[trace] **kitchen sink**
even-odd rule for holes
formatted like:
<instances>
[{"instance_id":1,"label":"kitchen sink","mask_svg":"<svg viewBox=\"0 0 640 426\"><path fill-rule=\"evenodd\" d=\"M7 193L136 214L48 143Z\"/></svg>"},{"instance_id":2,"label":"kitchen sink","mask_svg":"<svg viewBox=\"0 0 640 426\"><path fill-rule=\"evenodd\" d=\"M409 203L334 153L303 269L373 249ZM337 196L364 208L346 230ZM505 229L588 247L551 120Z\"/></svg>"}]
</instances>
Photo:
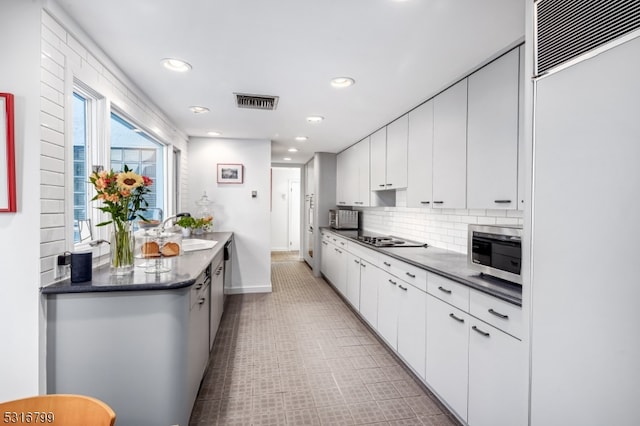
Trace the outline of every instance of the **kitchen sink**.
<instances>
[{"instance_id":1,"label":"kitchen sink","mask_svg":"<svg viewBox=\"0 0 640 426\"><path fill-rule=\"evenodd\" d=\"M182 252L186 252L209 249L213 248L217 243L217 241L210 240L196 239L182 239Z\"/></svg>"}]
</instances>

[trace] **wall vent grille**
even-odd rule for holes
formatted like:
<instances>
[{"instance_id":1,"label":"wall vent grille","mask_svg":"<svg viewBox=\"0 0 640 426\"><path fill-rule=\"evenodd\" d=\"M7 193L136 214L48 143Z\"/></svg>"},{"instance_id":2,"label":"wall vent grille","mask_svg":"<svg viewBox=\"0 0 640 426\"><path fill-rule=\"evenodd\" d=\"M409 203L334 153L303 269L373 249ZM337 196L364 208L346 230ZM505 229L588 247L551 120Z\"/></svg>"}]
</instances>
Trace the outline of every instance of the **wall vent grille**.
<instances>
[{"instance_id":1,"label":"wall vent grille","mask_svg":"<svg viewBox=\"0 0 640 426\"><path fill-rule=\"evenodd\" d=\"M577 57L640 28L640 0L593 0L589 1L571 0L539 0L535 2L536 24L536 74L540 75Z\"/></svg>"},{"instance_id":2,"label":"wall vent grille","mask_svg":"<svg viewBox=\"0 0 640 426\"><path fill-rule=\"evenodd\" d=\"M236 103L239 108L255 109L264 110L272 110L276 109L279 97L278 96L258 95L251 94L233 93L236 97Z\"/></svg>"}]
</instances>

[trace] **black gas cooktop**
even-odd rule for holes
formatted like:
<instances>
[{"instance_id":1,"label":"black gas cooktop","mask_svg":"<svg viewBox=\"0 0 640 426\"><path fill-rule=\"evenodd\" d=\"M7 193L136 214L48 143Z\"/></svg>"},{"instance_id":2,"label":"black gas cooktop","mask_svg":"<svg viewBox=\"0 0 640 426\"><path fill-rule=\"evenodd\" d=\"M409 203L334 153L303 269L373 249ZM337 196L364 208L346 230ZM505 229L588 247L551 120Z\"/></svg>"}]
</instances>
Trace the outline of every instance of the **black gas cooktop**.
<instances>
[{"instance_id":1,"label":"black gas cooktop","mask_svg":"<svg viewBox=\"0 0 640 426\"><path fill-rule=\"evenodd\" d=\"M426 243L417 242L399 238L392 236L383 236L362 234L357 236L357 240L365 244L377 247L427 247Z\"/></svg>"}]
</instances>

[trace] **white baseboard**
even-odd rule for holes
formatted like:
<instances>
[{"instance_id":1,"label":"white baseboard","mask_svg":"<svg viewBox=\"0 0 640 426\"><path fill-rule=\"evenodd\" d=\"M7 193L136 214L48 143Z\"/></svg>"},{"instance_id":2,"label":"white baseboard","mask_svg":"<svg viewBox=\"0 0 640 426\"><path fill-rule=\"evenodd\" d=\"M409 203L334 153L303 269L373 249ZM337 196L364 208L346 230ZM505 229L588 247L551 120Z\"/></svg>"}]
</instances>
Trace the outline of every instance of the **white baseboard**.
<instances>
[{"instance_id":1,"label":"white baseboard","mask_svg":"<svg viewBox=\"0 0 640 426\"><path fill-rule=\"evenodd\" d=\"M259 286L235 287L237 288L225 288L224 293L229 295L240 294L263 293L272 293L272 287L270 283L269 285Z\"/></svg>"}]
</instances>

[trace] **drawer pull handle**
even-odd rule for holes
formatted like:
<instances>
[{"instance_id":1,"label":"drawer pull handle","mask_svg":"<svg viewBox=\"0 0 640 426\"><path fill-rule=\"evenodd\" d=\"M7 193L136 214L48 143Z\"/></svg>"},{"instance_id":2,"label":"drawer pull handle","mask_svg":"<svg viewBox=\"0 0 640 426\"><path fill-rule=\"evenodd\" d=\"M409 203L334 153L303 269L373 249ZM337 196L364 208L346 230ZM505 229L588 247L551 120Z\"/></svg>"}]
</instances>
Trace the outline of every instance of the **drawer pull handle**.
<instances>
[{"instance_id":1,"label":"drawer pull handle","mask_svg":"<svg viewBox=\"0 0 640 426\"><path fill-rule=\"evenodd\" d=\"M449 316L455 320L461 323L464 323L464 319L462 318L457 317L454 313L450 313Z\"/></svg>"},{"instance_id":2,"label":"drawer pull handle","mask_svg":"<svg viewBox=\"0 0 640 426\"><path fill-rule=\"evenodd\" d=\"M414 278L417 276L408 272L406 272L406 275L410 277L410 278Z\"/></svg>"},{"instance_id":3,"label":"drawer pull handle","mask_svg":"<svg viewBox=\"0 0 640 426\"><path fill-rule=\"evenodd\" d=\"M200 283L196 285L195 289L198 290L202 288L203 287L203 283Z\"/></svg>"},{"instance_id":4,"label":"drawer pull handle","mask_svg":"<svg viewBox=\"0 0 640 426\"><path fill-rule=\"evenodd\" d=\"M361 267L366 267L366 264L362 263L361 262Z\"/></svg>"},{"instance_id":5,"label":"drawer pull handle","mask_svg":"<svg viewBox=\"0 0 640 426\"><path fill-rule=\"evenodd\" d=\"M444 288L441 286L439 286L438 289L443 292L447 294L452 294L452 291L448 289Z\"/></svg>"},{"instance_id":6,"label":"drawer pull handle","mask_svg":"<svg viewBox=\"0 0 640 426\"><path fill-rule=\"evenodd\" d=\"M380 187L384 187L386 185L382 184L377 185Z\"/></svg>"},{"instance_id":7,"label":"drawer pull handle","mask_svg":"<svg viewBox=\"0 0 640 426\"><path fill-rule=\"evenodd\" d=\"M390 279L388 280L391 284L396 285L398 284Z\"/></svg>"},{"instance_id":8,"label":"drawer pull handle","mask_svg":"<svg viewBox=\"0 0 640 426\"><path fill-rule=\"evenodd\" d=\"M445 202L443 201L433 201L434 204L442 204Z\"/></svg>"},{"instance_id":9,"label":"drawer pull handle","mask_svg":"<svg viewBox=\"0 0 640 426\"><path fill-rule=\"evenodd\" d=\"M405 291L409 290L405 287L401 285L397 286L404 291Z\"/></svg>"},{"instance_id":10,"label":"drawer pull handle","mask_svg":"<svg viewBox=\"0 0 640 426\"><path fill-rule=\"evenodd\" d=\"M356 264L360 264L360 262L356 259L354 259L354 261Z\"/></svg>"},{"instance_id":11,"label":"drawer pull handle","mask_svg":"<svg viewBox=\"0 0 640 426\"><path fill-rule=\"evenodd\" d=\"M487 311L490 313L500 318L505 319L509 319L509 316L504 314L502 314L496 311L491 308Z\"/></svg>"},{"instance_id":12,"label":"drawer pull handle","mask_svg":"<svg viewBox=\"0 0 640 426\"><path fill-rule=\"evenodd\" d=\"M392 266L391 265L391 264L387 262L383 262L384 265L388 267Z\"/></svg>"},{"instance_id":13,"label":"drawer pull handle","mask_svg":"<svg viewBox=\"0 0 640 426\"><path fill-rule=\"evenodd\" d=\"M430 204L430 201L420 201L421 204Z\"/></svg>"},{"instance_id":14,"label":"drawer pull handle","mask_svg":"<svg viewBox=\"0 0 640 426\"><path fill-rule=\"evenodd\" d=\"M501 200L494 200L494 203L499 204L507 204L511 203L511 200L503 199L499 199Z\"/></svg>"},{"instance_id":15,"label":"drawer pull handle","mask_svg":"<svg viewBox=\"0 0 640 426\"><path fill-rule=\"evenodd\" d=\"M203 298L199 299L199 304L201 304L201 305L205 303L206 302L206 298Z\"/></svg>"},{"instance_id":16,"label":"drawer pull handle","mask_svg":"<svg viewBox=\"0 0 640 426\"><path fill-rule=\"evenodd\" d=\"M472 329L478 333L486 337L490 337L490 333L484 331L480 329L476 326L472 326Z\"/></svg>"}]
</instances>

